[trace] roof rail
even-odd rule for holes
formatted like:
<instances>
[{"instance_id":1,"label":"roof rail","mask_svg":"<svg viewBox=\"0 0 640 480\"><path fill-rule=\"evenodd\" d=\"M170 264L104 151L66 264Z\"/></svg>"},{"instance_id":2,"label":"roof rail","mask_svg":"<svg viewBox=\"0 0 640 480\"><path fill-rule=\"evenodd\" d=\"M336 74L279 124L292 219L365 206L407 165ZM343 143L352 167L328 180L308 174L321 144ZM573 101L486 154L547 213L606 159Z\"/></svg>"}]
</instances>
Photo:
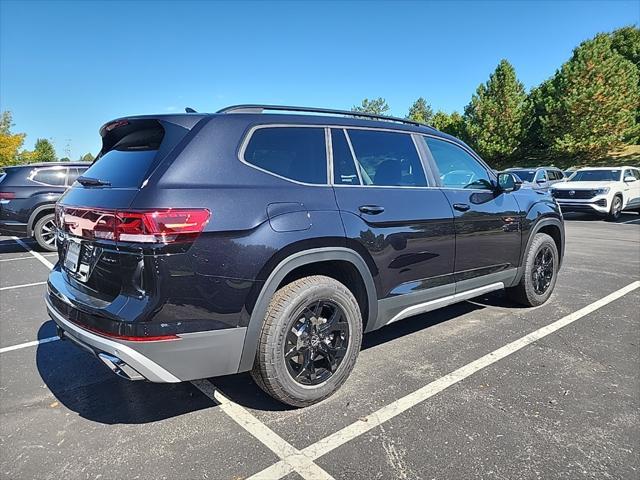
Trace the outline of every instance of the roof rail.
<instances>
[{"instance_id":1,"label":"roof rail","mask_svg":"<svg viewBox=\"0 0 640 480\"><path fill-rule=\"evenodd\" d=\"M360 112L332 109L296 106L274 105L252 104L243 104L226 107L216 112L217 114L230 113L262 113L266 110L271 111L303 112L341 115L379 120L391 121L419 126L428 126L430 125L407 119L397 117Z\"/></svg>"}]
</instances>

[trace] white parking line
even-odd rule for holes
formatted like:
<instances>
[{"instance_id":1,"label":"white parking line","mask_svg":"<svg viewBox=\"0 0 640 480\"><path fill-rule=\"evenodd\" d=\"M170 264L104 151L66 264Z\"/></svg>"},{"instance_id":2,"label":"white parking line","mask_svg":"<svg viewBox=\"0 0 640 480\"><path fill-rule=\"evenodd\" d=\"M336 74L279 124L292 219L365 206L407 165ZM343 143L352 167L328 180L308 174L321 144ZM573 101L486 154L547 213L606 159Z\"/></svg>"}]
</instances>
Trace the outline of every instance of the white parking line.
<instances>
[{"instance_id":1,"label":"white parking line","mask_svg":"<svg viewBox=\"0 0 640 480\"><path fill-rule=\"evenodd\" d=\"M624 224L628 224L633 223L640 222L640 217L639 219L635 219L622 222L618 222Z\"/></svg>"},{"instance_id":2,"label":"white parking line","mask_svg":"<svg viewBox=\"0 0 640 480\"><path fill-rule=\"evenodd\" d=\"M4 259L0 259L0 262L9 262L23 260L32 260L36 258L32 255L28 255L30 256L12 258ZM44 257L53 257L57 255L58 254L50 254L46 255L41 255Z\"/></svg>"},{"instance_id":3,"label":"white parking line","mask_svg":"<svg viewBox=\"0 0 640 480\"><path fill-rule=\"evenodd\" d=\"M640 287L640 281L636 281L581 309L504 346L448 374L360 419L335 433L303 449L300 453L311 460L315 460L354 439L390 420L416 405L485 368L599 309ZM293 471L288 458L286 457L275 464L248 478L251 479L279 479Z\"/></svg>"},{"instance_id":4,"label":"white parking line","mask_svg":"<svg viewBox=\"0 0 640 480\"><path fill-rule=\"evenodd\" d=\"M228 416L282 459L283 469L277 473L282 477L293 471L297 473L305 479L332 480L332 476L313 462L309 457L298 450L274 432L244 408L227 398L208 380L198 380L190 382L208 397L219 405ZM270 479L271 477L253 477L258 478Z\"/></svg>"},{"instance_id":5,"label":"white parking line","mask_svg":"<svg viewBox=\"0 0 640 480\"><path fill-rule=\"evenodd\" d=\"M20 349L39 345L59 340L59 337L55 336L56 337L50 337L43 339L38 340L24 343L16 345L5 347L0 348L0 353L3 353Z\"/></svg>"},{"instance_id":6,"label":"white parking line","mask_svg":"<svg viewBox=\"0 0 640 480\"><path fill-rule=\"evenodd\" d=\"M50 269L51 269L55 266L40 254L41 253L36 252L30 248L27 244L18 238L14 236L15 237L10 237L13 239L21 246L42 263Z\"/></svg>"},{"instance_id":7,"label":"white parking line","mask_svg":"<svg viewBox=\"0 0 640 480\"><path fill-rule=\"evenodd\" d=\"M36 282L34 283L24 284L11 286L3 287L0 288L0 292L1 291L16 289L26 287L28 287L42 285L46 284L48 282Z\"/></svg>"}]
</instances>

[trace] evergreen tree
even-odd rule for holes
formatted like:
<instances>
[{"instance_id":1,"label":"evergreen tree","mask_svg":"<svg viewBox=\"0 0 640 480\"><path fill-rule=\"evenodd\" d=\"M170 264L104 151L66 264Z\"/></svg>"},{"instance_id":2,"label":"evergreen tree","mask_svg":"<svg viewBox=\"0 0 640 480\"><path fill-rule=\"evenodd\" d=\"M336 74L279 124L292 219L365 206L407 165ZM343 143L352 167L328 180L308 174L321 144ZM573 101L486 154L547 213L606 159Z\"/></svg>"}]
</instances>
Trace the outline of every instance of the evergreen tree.
<instances>
[{"instance_id":1,"label":"evergreen tree","mask_svg":"<svg viewBox=\"0 0 640 480\"><path fill-rule=\"evenodd\" d=\"M525 136L525 121L528 115L529 105L523 84L517 80L514 68L508 61L503 59L489 78L487 82L478 87L464 113L466 134L471 145L488 161L500 161L513 156L520 146Z\"/></svg>"},{"instance_id":2,"label":"evergreen tree","mask_svg":"<svg viewBox=\"0 0 640 480\"><path fill-rule=\"evenodd\" d=\"M87 153L80 158L81 161L88 162L93 162L93 161L95 158L91 152Z\"/></svg>"},{"instance_id":3,"label":"evergreen tree","mask_svg":"<svg viewBox=\"0 0 640 480\"><path fill-rule=\"evenodd\" d=\"M409 110L408 114L406 118L417 122L429 124L433 116L433 111L431 107L423 97L419 97L412 105Z\"/></svg>"},{"instance_id":4,"label":"evergreen tree","mask_svg":"<svg viewBox=\"0 0 640 480\"><path fill-rule=\"evenodd\" d=\"M536 100L542 139L555 155L579 156L583 159L594 159L620 145L636 129L636 116L640 98L638 90L638 72L635 66L612 48L612 37L601 33L593 39L584 42L574 50L572 57L557 71L553 78L543 84Z\"/></svg>"},{"instance_id":5,"label":"evergreen tree","mask_svg":"<svg viewBox=\"0 0 640 480\"><path fill-rule=\"evenodd\" d=\"M352 111L355 112L370 113L368 114L382 115L386 114L390 108L385 99L381 97L377 97L379 98L370 100L366 98L362 101L361 105L356 105L352 107Z\"/></svg>"},{"instance_id":6,"label":"evergreen tree","mask_svg":"<svg viewBox=\"0 0 640 480\"><path fill-rule=\"evenodd\" d=\"M465 139L464 124L464 118L457 111L450 114L442 111L438 111L433 116L430 124L438 130L464 140Z\"/></svg>"},{"instance_id":7,"label":"evergreen tree","mask_svg":"<svg viewBox=\"0 0 640 480\"><path fill-rule=\"evenodd\" d=\"M56 161L57 158L54 146L49 140L45 139L37 139L35 145L34 150L31 155L32 161L39 162L47 162Z\"/></svg>"}]
</instances>

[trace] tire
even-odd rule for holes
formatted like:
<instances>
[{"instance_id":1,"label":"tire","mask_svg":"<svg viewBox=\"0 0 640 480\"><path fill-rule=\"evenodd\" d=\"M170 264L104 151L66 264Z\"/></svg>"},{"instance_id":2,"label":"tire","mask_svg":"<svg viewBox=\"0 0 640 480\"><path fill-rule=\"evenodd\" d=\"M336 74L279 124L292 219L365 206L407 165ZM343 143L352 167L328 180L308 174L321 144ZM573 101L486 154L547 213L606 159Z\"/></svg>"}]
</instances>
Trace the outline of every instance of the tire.
<instances>
[{"instance_id":1,"label":"tire","mask_svg":"<svg viewBox=\"0 0 640 480\"><path fill-rule=\"evenodd\" d=\"M303 407L319 402L336 392L349 376L355 364L362 343L362 317L357 301L347 287L333 278L322 276L308 276L295 281L279 289L274 295L267 310L258 345L254 367L251 374L256 383L267 393L278 401L296 407ZM333 315L340 312L340 319Z\"/></svg>"},{"instance_id":2,"label":"tire","mask_svg":"<svg viewBox=\"0 0 640 480\"><path fill-rule=\"evenodd\" d=\"M611 207L607 219L610 221L616 221L620 217L622 210L622 206L623 200L620 195L615 195L612 201Z\"/></svg>"},{"instance_id":3,"label":"tire","mask_svg":"<svg viewBox=\"0 0 640 480\"><path fill-rule=\"evenodd\" d=\"M544 233L536 233L533 239L526 255L523 274L518 285L506 290L507 294L513 301L529 307L533 307L541 305L547 301L551 295L556 284L559 258L557 247L552 237ZM539 260L539 254L544 259L551 259L550 271L543 259L542 266ZM544 277L544 281L535 278L540 272ZM538 270L541 266L543 270ZM547 274L550 274L549 279Z\"/></svg>"},{"instance_id":4,"label":"tire","mask_svg":"<svg viewBox=\"0 0 640 480\"><path fill-rule=\"evenodd\" d=\"M37 222L34 227L33 237L41 248L50 251L56 251L57 249L55 239L55 215L53 213L42 216Z\"/></svg>"}]
</instances>

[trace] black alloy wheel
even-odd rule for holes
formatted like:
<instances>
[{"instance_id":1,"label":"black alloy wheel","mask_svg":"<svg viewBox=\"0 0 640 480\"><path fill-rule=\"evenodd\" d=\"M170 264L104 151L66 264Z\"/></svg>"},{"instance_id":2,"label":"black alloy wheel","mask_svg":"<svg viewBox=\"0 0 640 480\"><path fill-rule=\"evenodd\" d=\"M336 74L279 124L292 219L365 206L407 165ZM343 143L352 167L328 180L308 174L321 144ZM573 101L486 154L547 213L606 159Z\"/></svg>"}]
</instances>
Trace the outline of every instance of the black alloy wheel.
<instances>
[{"instance_id":1,"label":"black alloy wheel","mask_svg":"<svg viewBox=\"0 0 640 480\"><path fill-rule=\"evenodd\" d=\"M339 367L345 357L350 338L349 324L341 307L329 300L320 300L307 305L293 323L286 336L286 340L283 344L285 361L288 371L294 380L303 385L318 385L327 381Z\"/></svg>"}]
</instances>

